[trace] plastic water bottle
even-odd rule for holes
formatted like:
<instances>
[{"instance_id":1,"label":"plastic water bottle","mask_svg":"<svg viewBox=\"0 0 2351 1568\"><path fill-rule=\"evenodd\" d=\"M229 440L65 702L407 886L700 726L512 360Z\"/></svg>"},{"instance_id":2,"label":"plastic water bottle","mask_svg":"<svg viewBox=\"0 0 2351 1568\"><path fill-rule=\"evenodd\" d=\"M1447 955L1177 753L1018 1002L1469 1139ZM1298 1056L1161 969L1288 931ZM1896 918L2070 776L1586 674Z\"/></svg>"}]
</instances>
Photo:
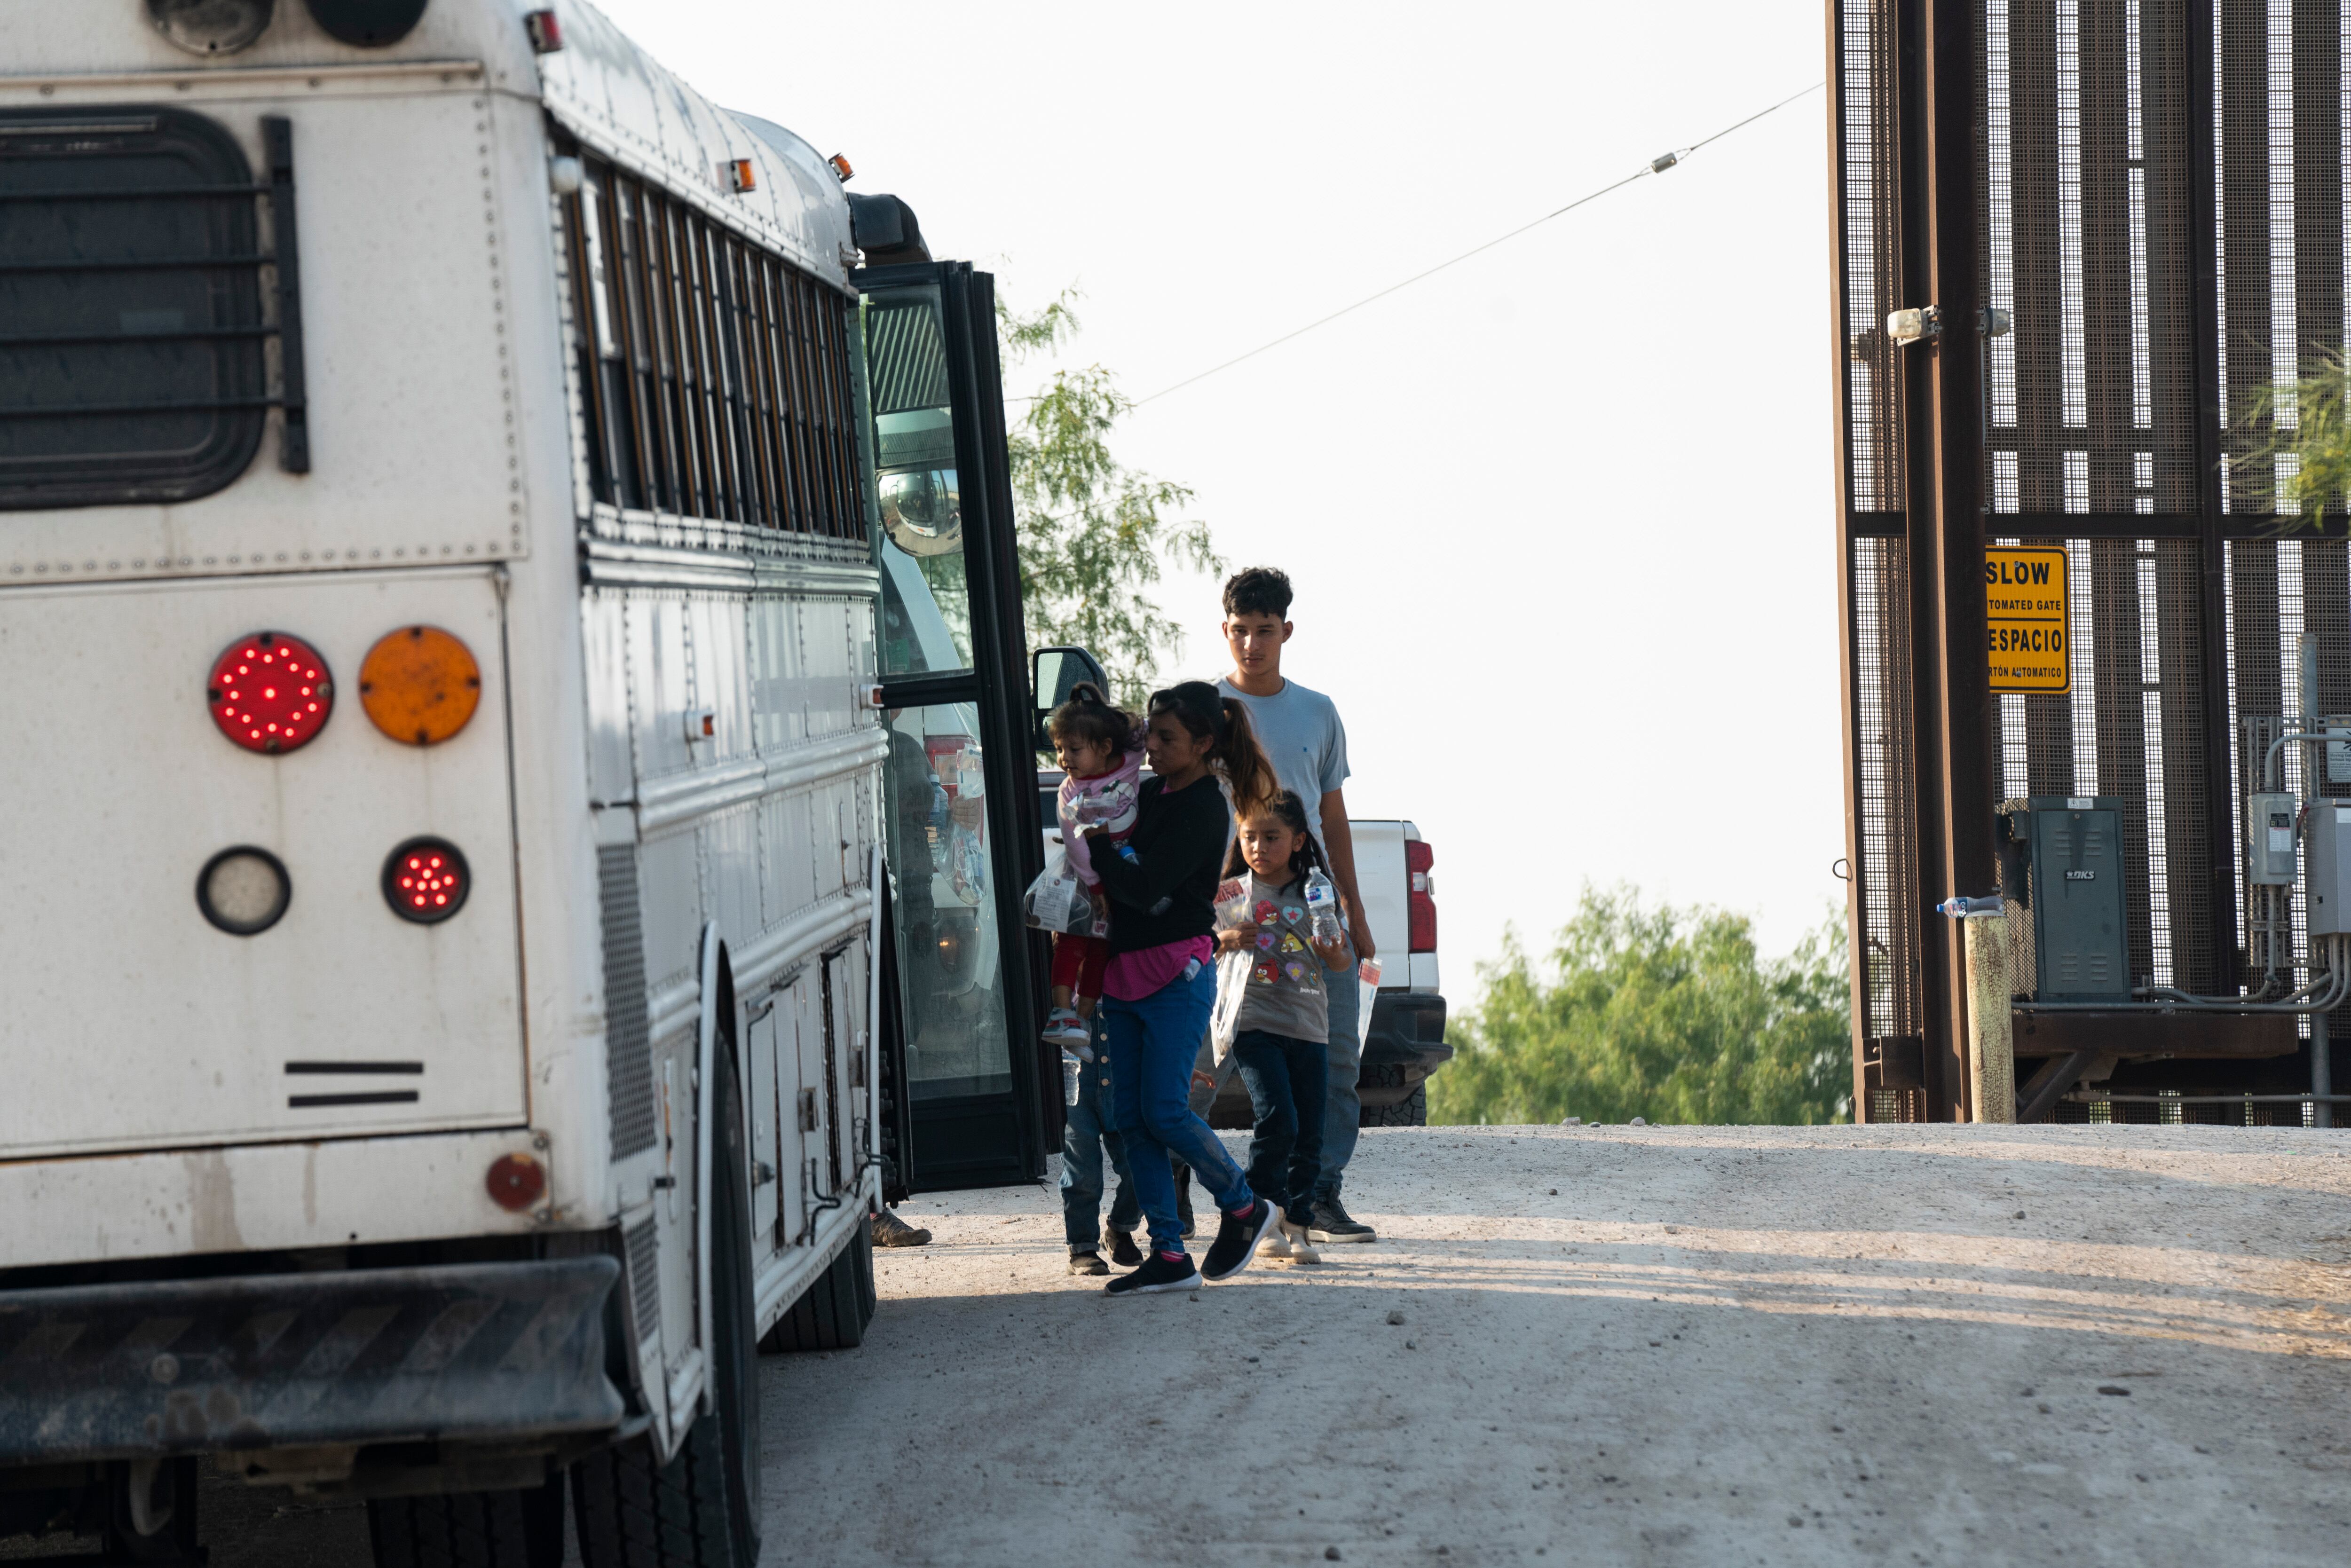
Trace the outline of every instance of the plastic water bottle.
<instances>
[{"instance_id":1,"label":"plastic water bottle","mask_svg":"<svg viewBox=\"0 0 2351 1568\"><path fill-rule=\"evenodd\" d=\"M2003 897L1999 892L1985 895L1956 895L1935 906L1935 912L1949 918L1959 919L1969 915L2004 915Z\"/></svg>"},{"instance_id":2,"label":"plastic water bottle","mask_svg":"<svg viewBox=\"0 0 2351 1568\"><path fill-rule=\"evenodd\" d=\"M1061 1055L1064 1077L1064 1099L1066 1107L1074 1108L1079 1104L1083 1065L1076 1055L1065 1048Z\"/></svg>"},{"instance_id":3,"label":"plastic water bottle","mask_svg":"<svg viewBox=\"0 0 2351 1568\"><path fill-rule=\"evenodd\" d=\"M1339 939L1342 933L1335 886L1321 867L1309 871L1306 880L1306 901L1310 914L1313 937L1319 943L1327 945Z\"/></svg>"}]
</instances>

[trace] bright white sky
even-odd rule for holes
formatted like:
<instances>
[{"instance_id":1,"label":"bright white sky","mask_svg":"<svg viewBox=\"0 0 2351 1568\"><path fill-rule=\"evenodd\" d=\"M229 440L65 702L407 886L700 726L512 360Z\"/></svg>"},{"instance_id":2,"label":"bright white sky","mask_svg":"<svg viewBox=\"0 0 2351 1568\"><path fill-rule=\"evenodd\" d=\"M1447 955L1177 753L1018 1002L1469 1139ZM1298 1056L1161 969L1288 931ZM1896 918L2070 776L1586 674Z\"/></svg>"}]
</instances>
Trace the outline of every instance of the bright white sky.
<instances>
[{"instance_id":1,"label":"bright white sky","mask_svg":"<svg viewBox=\"0 0 2351 1568\"><path fill-rule=\"evenodd\" d=\"M1750 912L1776 952L1843 903L1839 719L1825 107L1816 94L1692 157L1480 257L1136 412L1113 442L1124 462L1191 486L1226 558L1285 567L1300 591L1286 673L1334 696L1351 733L1353 815L1411 817L1434 847L1448 994L1461 1006L1509 922L1537 943L1564 920L1586 881ZM850 156L859 191L896 193L914 206L935 256L974 260L1018 307L1082 289L1076 362L1102 362L1138 399L1521 224L1820 79L1824 48L1818 0L1133 6L902 0L883 10L691 0L601 0L612 18L704 92ZM1170 576L1159 599L1194 634L1163 674L1214 674L1220 664L1216 580ZM1045 369L1011 367L1007 394L1029 392Z\"/></svg>"}]
</instances>

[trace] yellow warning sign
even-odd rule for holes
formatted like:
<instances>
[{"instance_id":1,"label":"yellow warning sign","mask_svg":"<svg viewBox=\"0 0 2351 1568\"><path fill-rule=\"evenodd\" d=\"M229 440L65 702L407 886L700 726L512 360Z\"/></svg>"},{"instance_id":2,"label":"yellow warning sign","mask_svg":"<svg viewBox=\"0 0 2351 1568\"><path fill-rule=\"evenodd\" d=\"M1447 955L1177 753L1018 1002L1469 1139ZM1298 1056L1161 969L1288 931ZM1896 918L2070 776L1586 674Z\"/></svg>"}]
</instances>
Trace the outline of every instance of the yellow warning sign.
<instances>
[{"instance_id":1,"label":"yellow warning sign","mask_svg":"<svg viewBox=\"0 0 2351 1568\"><path fill-rule=\"evenodd\" d=\"M2067 556L2063 549L1990 547L1986 549L1985 581L1991 692L1998 693L2064 693L2069 691Z\"/></svg>"}]
</instances>

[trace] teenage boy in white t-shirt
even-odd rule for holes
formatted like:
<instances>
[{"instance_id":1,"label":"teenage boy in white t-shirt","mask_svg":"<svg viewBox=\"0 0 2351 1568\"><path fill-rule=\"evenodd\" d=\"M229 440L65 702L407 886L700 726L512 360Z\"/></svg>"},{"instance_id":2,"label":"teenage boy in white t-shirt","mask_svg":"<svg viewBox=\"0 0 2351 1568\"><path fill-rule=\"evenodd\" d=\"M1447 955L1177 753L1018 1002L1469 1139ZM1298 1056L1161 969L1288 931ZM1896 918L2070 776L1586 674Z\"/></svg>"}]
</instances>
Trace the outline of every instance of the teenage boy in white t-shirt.
<instances>
[{"instance_id":1,"label":"teenage boy in white t-shirt","mask_svg":"<svg viewBox=\"0 0 2351 1568\"><path fill-rule=\"evenodd\" d=\"M1360 989L1353 972L1357 959L1374 956L1374 940L1357 883L1351 832L1342 787L1349 775L1344 729L1331 698L1284 678L1280 669L1282 649L1295 630L1288 618L1293 591L1285 572L1259 566L1236 573L1224 586L1222 630L1233 664L1218 689L1247 705L1257 736L1282 787L1298 794L1324 852L1346 916L1351 954L1343 968L1332 970L1329 987L1329 1080L1322 1174L1315 1195L1313 1239L1339 1242L1375 1240L1374 1229L1349 1217L1339 1197L1344 1171L1357 1143L1360 1123Z\"/></svg>"}]
</instances>

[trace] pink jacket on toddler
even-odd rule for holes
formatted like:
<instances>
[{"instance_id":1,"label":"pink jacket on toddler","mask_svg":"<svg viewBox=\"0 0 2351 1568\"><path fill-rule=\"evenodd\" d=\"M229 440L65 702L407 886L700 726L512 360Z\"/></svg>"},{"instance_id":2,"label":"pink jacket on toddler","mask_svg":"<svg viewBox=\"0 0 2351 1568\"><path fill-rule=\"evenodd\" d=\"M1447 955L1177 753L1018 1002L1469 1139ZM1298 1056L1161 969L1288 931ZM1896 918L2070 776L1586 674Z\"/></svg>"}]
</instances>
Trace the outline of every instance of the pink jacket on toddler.
<instances>
[{"instance_id":1,"label":"pink jacket on toddler","mask_svg":"<svg viewBox=\"0 0 2351 1568\"><path fill-rule=\"evenodd\" d=\"M1138 805L1143 751L1139 735L1109 772L1091 778L1066 777L1060 787L1056 807L1065 853L1082 883L1089 887L1099 886L1099 878L1092 867L1090 845L1083 836L1084 829L1098 825L1108 828L1113 841L1122 841L1133 830Z\"/></svg>"}]
</instances>

